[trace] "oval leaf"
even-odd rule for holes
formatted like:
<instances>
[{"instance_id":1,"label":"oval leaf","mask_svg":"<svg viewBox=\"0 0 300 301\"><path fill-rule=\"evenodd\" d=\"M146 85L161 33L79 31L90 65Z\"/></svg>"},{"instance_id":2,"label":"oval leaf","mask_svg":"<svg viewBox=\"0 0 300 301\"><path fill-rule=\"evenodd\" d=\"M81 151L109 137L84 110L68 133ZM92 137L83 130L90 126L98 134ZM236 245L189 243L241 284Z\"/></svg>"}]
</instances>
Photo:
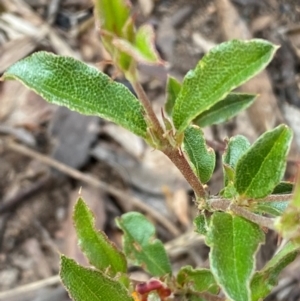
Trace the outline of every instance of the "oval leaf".
<instances>
[{"instance_id":1,"label":"oval leaf","mask_svg":"<svg viewBox=\"0 0 300 301\"><path fill-rule=\"evenodd\" d=\"M251 283L252 301L257 301L262 300L271 292L272 288L276 285L278 281L278 277L281 271L289 264L294 261L294 260L299 253L300 249L299 245L292 243L294 242L290 242L285 245L283 249L278 252L266 265L261 271L255 273Z\"/></svg>"},{"instance_id":2,"label":"oval leaf","mask_svg":"<svg viewBox=\"0 0 300 301\"><path fill-rule=\"evenodd\" d=\"M141 214L137 212L131 212L125 214L118 218L116 220L118 227L124 232L123 239L123 248L127 258L128 259L132 260L133 264L141 266L153 276L163 276L167 274L171 274L171 266L167 254L161 241L155 238L154 239L155 231L155 227Z\"/></svg>"},{"instance_id":3,"label":"oval leaf","mask_svg":"<svg viewBox=\"0 0 300 301\"><path fill-rule=\"evenodd\" d=\"M237 115L241 111L247 109L254 101L257 96L252 94L234 93L230 93L224 99L217 103L209 109L200 114L197 118L193 120L193 123L199 125L197 126L204 127L209 126L214 124L218 124L226 121Z\"/></svg>"},{"instance_id":4,"label":"oval leaf","mask_svg":"<svg viewBox=\"0 0 300 301\"><path fill-rule=\"evenodd\" d=\"M214 48L207 54L203 58L198 64L195 69L188 72L184 79L181 90L175 104L173 112L173 119L175 127L181 132L187 127L190 122L203 112L207 110L221 100L225 98L230 91L243 83L265 68L272 58L277 48L277 47L266 41L257 39L256 40L246 41L233 40L220 44Z\"/></svg>"},{"instance_id":5,"label":"oval leaf","mask_svg":"<svg viewBox=\"0 0 300 301\"><path fill-rule=\"evenodd\" d=\"M147 126L144 117L144 111L142 105L124 85L115 82L106 75L96 69L70 57L64 57L44 52L39 52L18 62L10 67L4 74L4 79L17 79L48 101L55 104L65 106L80 113L88 115L96 115L112 121L126 128L136 134L145 138L147 131Z\"/></svg>"},{"instance_id":6,"label":"oval leaf","mask_svg":"<svg viewBox=\"0 0 300 301\"><path fill-rule=\"evenodd\" d=\"M264 234L259 226L241 217L221 212L215 212L212 217L207 239L207 243L211 247L209 255L211 270L216 280L230 300L239 301L251 301L250 283L255 267L255 255L259 245L264 241Z\"/></svg>"},{"instance_id":7,"label":"oval leaf","mask_svg":"<svg viewBox=\"0 0 300 301\"><path fill-rule=\"evenodd\" d=\"M128 292L124 286L117 280L111 278L107 276L102 272L85 268L79 265L73 260L61 255L61 265L60 276L64 285L67 289L73 301L121 301L133 301L133 298L129 296Z\"/></svg>"},{"instance_id":8,"label":"oval leaf","mask_svg":"<svg viewBox=\"0 0 300 301\"><path fill-rule=\"evenodd\" d=\"M106 235L102 232L100 232L95 229L94 220L92 213L84 202L80 197L75 206L73 217L75 227L78 238L80 248L84 252L88 259L90 263L98 269L102 271L107 270L108 275L115 276L119 272L127 273L127 264L126 259L123 253L119 251L113 243L109 241Z\"/></svg>"},{"instance_id":9,"label":"oval leaf","mask_svg":"<svg viewBox=\"0 0 300 301\"><path fill-rule=\"evenodd\" d=\"M265 197L272 192L275 187L280 181L284 174L286 163L286 158L292 139L292 131L285 125L281 125L276 128L263 134L248 150L240 159L237 163L235 185L237 191L242 197L261 198Z\"/></svg>"},{"instance_id":10,"label":"oval leaf","mask_svg":"<svg viewBox=\"0 0 300 301\"><path fill-rule=\"evenodd\" d=\"M188 160L194 172L201 181L203 183L208 182L211 177L215 167L215 154L214 150L206 145L206 143L203 132L199 127L195 126L189 126L184 133L183 150L188 156L189 160Z\"/></svg>"}]
</instances>

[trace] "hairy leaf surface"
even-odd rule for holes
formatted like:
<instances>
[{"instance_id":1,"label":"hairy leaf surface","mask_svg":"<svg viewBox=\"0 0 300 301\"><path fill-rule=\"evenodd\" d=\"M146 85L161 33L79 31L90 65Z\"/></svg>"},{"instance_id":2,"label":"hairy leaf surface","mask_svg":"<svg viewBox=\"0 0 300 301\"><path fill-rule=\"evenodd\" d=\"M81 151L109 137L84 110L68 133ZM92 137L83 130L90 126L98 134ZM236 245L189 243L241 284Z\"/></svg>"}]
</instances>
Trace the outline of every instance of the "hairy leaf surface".
<instances>
[{"instance_id":1,"label":"hairy leaf surface","mask_svg":"<svg viewBox=\"0 0 300 301\"><path fill-rule=\"evenodd\" d=\"M125 287L117 279L113 279L109 277L102 272L83 267L79 265L73 260L61 255L61 265L60 276L62 281L64 285L67 289L70 295L74 301L118 301L133 301L133 298L129 294Z\"/></svg>"},{"instance_id":2,"label":"hairy leaf surface","mask_svg":"<svg viewBox=\"0 0 300 301\"><path fill-rule=\"evenodd\" d=\"M10 67L4 74L4 79L17 79L48 101L55 104L65 106L80 113L88 115L96 115L112 121L126 128L136 134L145 138L147 134L147 126L144 117L144 111L142 106L132 93L123 85L115 82L106 75L95 68L69 57L64 57L44 52L39 52L18 62Z\"/></svg>"},{"instance_id":3,"label":"hairy leaf surface","mask_svg":"<svg viewBox=\"0 0 300 301\"><path fill-rule=\"evenodd\" d=\"M259 226L241 217L222 212L215 212L212 217L210 226L207 237L207 242L211 249L209 254L211 270L216 279L217 283L221 286L227 296L230 300L243 301L251 301L251 296L250 285L252 276L255 268L255 254L260 243L264 242L264 234Z\"/></svg>"},{"instance_id":4,"label":"hairy leaf surface","mask_svg":"<svg viewBox=\"0 0 300 301\"><path fill-rule=\"evenodd\" d=\"M195 173L202 183L205 183L209 181L211 177L215 167L215 154L214 150L206 145L206 141L204 135L202 131L199 127L195 126L190 126L184 131L183 151L187 154L189 159L189 163Z\"/></svg>"},{"instance_id":5,"label":"hairy leaf surface","mask_svg":"<svg viewBox=\"0 0 300 301\"><path fill-rule=\"evenodd\" d=\"M80 247L87 257L90 263L98 269L102 271L108 269L108 275L115 276L119 272L127 273L127 264L126 259L123 253L117 249L115 245L111 242L103 232L98 231L95 229L94 218L92 213L82 199L80 198L77 202L75 206L73 218L76 231Z\"/></svg>"},{"instance_id":6,"label":"hairy leaf surface","mask_svg":"<svg viewBox=\"0 0 300 301\"><path fill-rule=\"evenodd\" d=\"M255 39L250 41L246 41L234 40L223 43L215 47L207 54L203 58L198 64L195 69L188 72L184 79L181 90L175 104L173 112L173 118L174 124L179 132L183 132L190 122L200 114L209 109L218 102L225 98L229 92L246 81L265 68L272 58L277 48L277 47L264 40Z\"/></svg>"},{"instance_id":7,"label":"hairy leaf surface","mask_svg":"<svg viewBox=\"0 0 300 301\"><path fill-rule=\"evenodd\" d=\"M299 253L300 249L299 245L290 242L285 245L283 249L278 252L266 265L261 271L255 273L251 283L252 301L257 301L262 300L271 292L272 288L276 285L278 281L278 277L281 271L289 264L294 260Z\"/></svg>"},{"instance_id":8,"label":"hairy leaf surface","mask_svg":"<svg viewBox=\"0 0 300 301\"><path fill-rule=\"evenodd\" d=\"M281 125L272 130L267 132L262 135L248 150L240 159L237 164L236 171L236 177L235 186L238 193L242 196L253 198L262 198L270 194L283 177L286 164L286 158L292 139L292 130L285 125Z\"/></svg>"}]
</instances>

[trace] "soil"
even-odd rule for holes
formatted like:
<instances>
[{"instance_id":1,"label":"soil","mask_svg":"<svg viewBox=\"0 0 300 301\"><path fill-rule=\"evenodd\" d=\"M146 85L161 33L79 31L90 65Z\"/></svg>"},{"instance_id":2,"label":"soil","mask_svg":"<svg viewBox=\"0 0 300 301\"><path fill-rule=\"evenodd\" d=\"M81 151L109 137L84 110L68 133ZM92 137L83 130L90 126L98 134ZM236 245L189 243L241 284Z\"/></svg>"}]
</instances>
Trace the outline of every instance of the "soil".
<instances>
[{"instance_id":1,"label":"soil","mask_svg":"<svg viewBox=\"0 0 300 301\"><path fill-rule=\"evenodd\" d=\"M184 235L191 232L193 218L196 213L191 191L184 179L166 158L146 146L142 140L112 124L94 117L80 116L76 113L50 105L33 93L15 82L0 82L0 300L11 301L69 300L57 277L59 266L59 253L63 253L84 264L85 260L78 250L76 238L71 219L72 209L80 188L95 213L98 228L105 231L117 245L121 245L121 236L114 222L114 218L129 210L142 210L156 225L159 237L168 245L177 237L181 237L173 248L172 262L175 270L182 264L207 264L207 249L203 242ZM141 80L158 114L164 102L167 71L180 80L193 68L206 52L214 45L232 38L264 38L281 46L266 72L243 89L260 94L262 99L257 107L224 124L205 129L207 141L216 141L213 146L219 159L224 148L224 138L240 133L254 141L261 133L281 122L289 123L295 133L295 139L288 161L286 179L293 180L297 169L300 140L300 7L300 1L285 0L231 0L189 0L139 0L132 3L139 24L147 22L155 26L157 48L167 65L166 69L141 65ZM115 74L111 68L100 63L107 59L92 21L92 3L88 0L67 0L55 1L33 0L1 0L0 10L5 12L0 18L0 75L4 71L1 66L7 66L35 51L43 50L74 56L98 67L111 75ZM299 259L282 274L280 283L268 300L300 300ZM258 265L262 266L276 250L279 238L271 231L268 235L268 241L258 256ZM217 193L222 185L222 172L219 164L209 184L211 193ZM129 201L124 202L113 189L138 198L143 205ZM151 209L159 212L170 221L170 226L163 225L153 214ZM84 178L85 173L100 181L106 188L101 188ZM68 170L54 168L54 161L69 166ZM148 277L139 271L132 269L132 275L138 277ZM45 23L49 28L42 33ZM116 79L127 84L122 77ZM37 286L27 286L33 283Z\"/></svg>"}]
</instances>

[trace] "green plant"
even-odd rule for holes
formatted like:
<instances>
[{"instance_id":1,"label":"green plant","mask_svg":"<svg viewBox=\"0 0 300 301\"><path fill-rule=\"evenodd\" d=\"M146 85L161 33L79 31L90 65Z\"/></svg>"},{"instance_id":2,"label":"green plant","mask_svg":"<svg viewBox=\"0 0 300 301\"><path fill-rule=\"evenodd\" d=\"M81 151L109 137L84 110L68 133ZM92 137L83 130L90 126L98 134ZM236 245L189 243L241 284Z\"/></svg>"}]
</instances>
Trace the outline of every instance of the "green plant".
<instances>
[{"instance_id":1,"label":"green plant","mask_svg":"<svg viewBox=\"0 0 300 301\"><path fill-rule=\"evenodd\" d=\"M292 137L292 131L284 124L264 133L252 146L244 136L233 137L228 140L226 149L223 155L224 187L217 196L210 196L204 185L210 180L215 167L215 153L206 143L202 128L231 118L254 102L256 95L236 93L231 91L265 68L278 48L265 40L240 41L236 40L223 43L213 49L199 61L195 69L188 72L182 84L170 76L167 83L167 98L162 125L158 120L142 87L139 83L137 67L138 62L153 64L162 64L153 44L153 31L148 24L135 29L128 2L124 0L95 0L95 16L99 23L102 41L106 49L111 55L113 63L131 83L139 100L125 87L94 68L72 58L39 52L14 64L3 74L3 79L16 79L52 103L65 106L84 114L97 115L117 123L145 139L152 147L165 153L178 168L194 190L199 213L194 222L196 231L206 237L206 242L210 249L210 269L182 267L178 274L174 275L163 244L155 236L155 228L142 214L135 212L127 213L116 220L118 226L123 232L123 251L118 250L107 238L104 233L98 232L95 228L92 214L80 197L74 209L74 221L80 247L87 257L93 269L80 266L71 259L61 256L61 278L73 299L82 301L111 300L123 300L147 301L171 300L171 296L178 300L226 300L219 295L221 289L227 300L244 301L264 299L276 284L280 271L296 258L299 251L300 186L296 185L295 194L291 195L292 183L281 182L285 170L286 160ZM264 241L266 228L276 230L288 241L262 270L255 271L255 255L259 247ZM142 267L154 277L146 283L134 285L127 274L127 260Z\"/></svg>"}]
</instances>

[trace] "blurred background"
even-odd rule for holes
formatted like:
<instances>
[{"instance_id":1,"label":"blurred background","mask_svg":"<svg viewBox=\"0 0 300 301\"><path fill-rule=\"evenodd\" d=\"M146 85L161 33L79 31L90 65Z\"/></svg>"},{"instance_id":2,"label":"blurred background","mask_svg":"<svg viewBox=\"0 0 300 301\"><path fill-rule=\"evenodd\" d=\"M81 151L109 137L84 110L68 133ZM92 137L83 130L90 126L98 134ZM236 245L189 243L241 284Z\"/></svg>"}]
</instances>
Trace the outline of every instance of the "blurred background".
<instances>
[{"instance_id":1,"label":"blurred background","mask_svg":"<svg viewBox=\"0 0 300 301\"><path fill-rule=\"evenodd\" d=\"M207 256L208 252L202 237L194 234L192 221L197 213L191 189L181 175L165 156L146 145L141 138L137 137L120 127L97 117L83 116L64 108L48 104L44 100L15 81L0 82L0 301L62 301L69 300L59 281L59 252L63 253L86 265L85 259L78 249L76 236L72 222L72 209L80 191L95 215L97 228L105 231L111 240L121 247L121 234L113 220L123 213L134 210L142 212L155 224L159 238L165 243L175 272L183 265L208 266ZM289 155L285 179L293 181L299 161L300 131L300 2L296 0L188 0L135 0L132 5L137 24L150 23L155 27L157 49L167 64L163 67L140 65L140 79L159 116L164 103L167 72L181 80L214 45L230 39L263 38L281 46L274 59L266 70L242 86L239 91L254 93L261 95L252 107L229 122L204 129L208 143L217 153L218 164L209 185L210 194L217 194L223 184L222 171L220 159L225 147L224 138L242 133L252 142L263 132L281 123L288 123L294 130L295 138ZM110 59L101 44L93 16L93 4L91 0L0 0L0 75L12 64L34 52L42 50L74 57L94 66L127 85L126 81L109 65L102 63ZM300 262L297 260L282 273L279 285L272 293L268 300L300 300ZM258 267L262 267L275 251L278 245L278 238L274 233L268 232L268 241L258 255ZM132 266L130 272L133 279L148 279L146 274Z\"/></svg>"}]
</instances>

